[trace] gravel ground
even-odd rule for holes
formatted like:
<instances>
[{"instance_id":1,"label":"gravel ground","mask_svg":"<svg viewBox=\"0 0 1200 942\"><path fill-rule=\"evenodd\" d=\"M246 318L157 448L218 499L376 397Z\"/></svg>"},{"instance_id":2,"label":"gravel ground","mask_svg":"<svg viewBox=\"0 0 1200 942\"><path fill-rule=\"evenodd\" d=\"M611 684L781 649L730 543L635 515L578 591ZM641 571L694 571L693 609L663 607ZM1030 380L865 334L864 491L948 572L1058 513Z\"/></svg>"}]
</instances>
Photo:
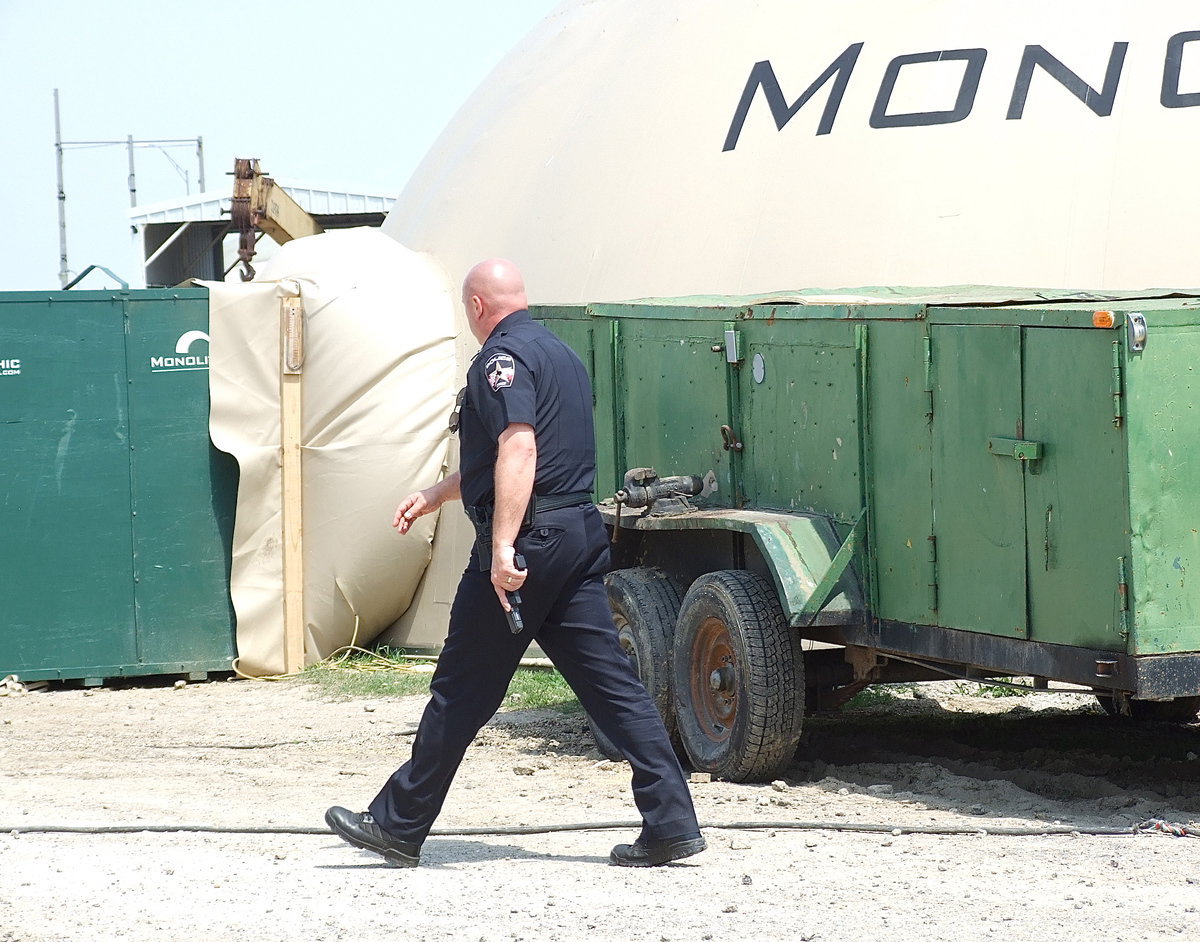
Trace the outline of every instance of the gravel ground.
<instances>
[{"instance_id":1,"label":"gravel ground","mask_svg":"<svg viewBox=\"0 0 1200 942\"><path fill-rule=\"evenodd\" d=\"M1200 920L1200 840L1132 830L1148 818L1189 826L1200 818L1200 726L1135 725L1103 716L1088 696L1064 693L997 698L961 695L956 684L928 685L877 706L809 720L797 760L777 782L758 785L695 782L692 789L711 849L676 865L644 871L608 866L609 847L637 834L626 765L603 760L592 744L582 715L544 710L500 713L472 747L417 870L396 870L322 832L322 814L330 804L362 809L406 753L424 698L328 701L307 683L214 682L79 690L62 687L0 697L0 942L94 939L157 940L476 940L837 940L1092 937L1118 942L1195 937ZM37 828L131 826L135 829L207 826L225 831L37 832ZM1055 824L1080 833L1009 836L1003 829L1055 830ZM554 825L577 826L545 834L519 830ZM228 833L235 828L265 828L271 833ZM916 833L936 826L959 834ZM1120 828L1119 837L1084 833ZM443 833L467 827L492 834Z\"/></svg>"}]
</instances>

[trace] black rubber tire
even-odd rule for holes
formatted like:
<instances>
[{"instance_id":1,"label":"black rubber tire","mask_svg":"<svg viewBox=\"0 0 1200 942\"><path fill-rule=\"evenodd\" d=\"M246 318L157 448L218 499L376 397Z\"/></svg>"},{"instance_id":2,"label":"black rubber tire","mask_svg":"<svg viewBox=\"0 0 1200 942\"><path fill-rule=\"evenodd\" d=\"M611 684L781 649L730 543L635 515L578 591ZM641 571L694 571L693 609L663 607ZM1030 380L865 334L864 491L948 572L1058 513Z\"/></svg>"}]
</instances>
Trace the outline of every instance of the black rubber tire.
<instances>
[{"instance_id":1,"label":"black rubber tire","mask_svg":"<svg viewBox=\"0 0 1200 942\"><path fill-rule=\"evenodd\" d=\"M800 739L805 703L803 659L799 635L788 626L773 585L757 574L739 570L713 572L696 579L683 600L675 632L674 676L677 726L684 749L694 768L731 781L768 781L791 762Z\"/></svg>"},{"instance_id":2,"label":"black rubber tire","mask_svg":"<svg viewBox=\"0 0 1200 942\"><path fill-rule=\"evenodd\" d=\"M651 568L633 568L612 571L605 579L610 604L621 644L654 702L672 739L676 741L673 689L672 638L681 602L680 592L662 570ZM599 751L609 759L619 760L625 757L597 727L589 716L588 723Z\"/></svg>"},{"instance_id":3,"label":"black rubber tire","mask_svg":"<svg viewBox=\"0 0 1200 942\"><path fill-rule=\"evenodd\" d=\"M1190 723L1195 722L1200 711L1200 697L1191 696L1159 701L1131 699L1130 704L1130 718L1137 722L1157 722ZM1111 695L1096 694L1097 701L1109 716L1118 716L1117 708Z\"/></svg>"}]
</instances>

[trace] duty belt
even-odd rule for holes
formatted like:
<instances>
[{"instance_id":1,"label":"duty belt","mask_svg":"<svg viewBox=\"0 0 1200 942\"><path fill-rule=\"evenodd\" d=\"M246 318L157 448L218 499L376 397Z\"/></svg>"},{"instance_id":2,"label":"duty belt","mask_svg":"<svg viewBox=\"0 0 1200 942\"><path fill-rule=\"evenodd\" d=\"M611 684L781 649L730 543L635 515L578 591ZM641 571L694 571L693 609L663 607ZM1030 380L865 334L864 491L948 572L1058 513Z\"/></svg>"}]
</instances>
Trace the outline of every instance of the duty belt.
<instances>
[{"instance_id":1,"label":"duty belt","mask_svg":"<svg viewBox=\"0 0 1200 942\"><path fill-rule=\"evenodd\" d=\"M494 503L465 505L465 510L475 529L477 553L480 571L488 571L491 567L491 538ZM576 492L549 496L531 495L522 523L522 528L532 525L536 516L542 512L590 503L591 499L591 492Z\"/></svg>"},{"instance_id":2,"label":"duty belt","mask_svg":"<svg viewBox=\"0 0 1200 942\"><path fill-rule=\"evenodd\" d=\"M522 522L522 526L531 526L538 513L590 503L593 495L589 492L572 492L572 493L549 495L531 495ZM485 529L489 535L494 511L494 503L467 505L465 511L476 528L478 534L482 536Z\"/></svg>"}]
</instances>

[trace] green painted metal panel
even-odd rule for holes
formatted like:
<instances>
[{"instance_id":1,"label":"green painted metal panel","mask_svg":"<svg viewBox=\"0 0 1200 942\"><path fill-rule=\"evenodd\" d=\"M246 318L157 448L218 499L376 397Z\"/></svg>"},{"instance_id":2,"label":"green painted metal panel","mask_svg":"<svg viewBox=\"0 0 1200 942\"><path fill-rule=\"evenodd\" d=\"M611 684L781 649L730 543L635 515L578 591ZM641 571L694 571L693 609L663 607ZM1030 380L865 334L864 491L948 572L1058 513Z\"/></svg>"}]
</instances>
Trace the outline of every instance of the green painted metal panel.
<instances>
[{"instance_id":1,"label":"green painted metal panel","mask_svg":"<svg viewBox=\"0 0 1200 942\"><path fill-rule=\"evenodd\" d=\"M596 497L600 499L610 496L621 486L624 471L617 466L616 453L616 425L611 418L615 413L614 388L615 381L612 340L612 323L605 321L570 315L570 310L543 310L539 319L574 350L583 362L592 385L597 457Z\"/></svg>"},{"instance_id":2,"label":"green painted metal panel","mask_svg":"<svg viewBox=\"0 0 1200 942\"><path fill-rule=\"evenodd\" d=\"M1127 301L1112 305L1104 305L1105 309L1115 311L1121 319L1117 326L1124 326L1123 316L1134 311L1146 314L1150 328L1156 332L1169 327L1184 327L1186 332L1200 324L1200 300L1188 299L1171 302L1168 307L1160 302Z\"/></svg>"},{"instance_id":3,"label":"green painted metal panel","mask_svg":"<svg viewBox=\"0 0 1200 942\"><path fill-rule=\"evenodd\" d=\"M984 306L973 308L950 308L930 307L928 315L929 323L937 325L1014 326L1044 327L1091 328L1093 315L1097 309L1111 310L1110 304L1098 304L1021 307Z\"/></svg>"},{"instance_id":4,"label":"green painted metal panel","mask_svg":"<svg viewBox=\"0 0 1200 942\"><path fill-rule=\"evenodd\" d=\"M207 291L191 290L0 295L0 361L21 363L0 376L0 489L5 496L0 515L0 567L4 574L0 590L0 673L17 673L25 679L99 677L228 669L234 652L233 617L227 586L237 465L210 445L207 428Z\"/></svg>"},{"instance_id":5,"label":"green painted metal panel","mask_svg":"<svg viewBox=\"0 0 1200 942\"><path fill-rule=\"evenodd\" d=\"M847 303L775 303L749 306L741 316L749 320L771 323L788 320L812 323L827 320L847 320L859 322L877 320L915 320L924 318L926 309L924 305L876 303L869 304Z\"/></svg>"},{"instance_id":6,"label":"green painted metal panel","mask_svg":"<svg viewBox=\"0 0 1200 942\"><path fill-rule=\"evenodd\" d=\"M1024 475L1024 462L991 453L988 440L998 436L1022 438L1021 333L1018 327L932 326L931 331L934 384L933 458L934 532L936 539L938 625L1022 638L1027 634Z\"/></svg>"},{"instance_id":7,"label":"green painted metal panel","mask_svg":"<svg viewBox=\"0 0 1200 942\"><path fill-rule=\"evenodd\" d=\"M74 301L45 297L0 305L0 360L12 364L0 378L0 602L0 675L13 672L32 678L40 670L79 676L94 664L136 661L129 500L128 412L124 372L124 330L121 300Z\"/></svg>"},{"instance_id":8,"label":"green painted metal panel","mask_svg":"<svg viewBox=\"0 0 1200 942\"><path fill-rule=\"evenodd\" d=\"M910 625L917 635L926 624L1093 650L1149 654L1200 651L1200 597L1189 574L1200 554L1200 314L1195 298L1095 297L1082 293L1002 296L989 289L977 297L898 293L891 304L838 297L684 299L592 305L587 317L612 331L612 400L597 403L597 435L610 434L614 475L633 465L651 464L662 473L718 471L722 490L712 505L742 507L736 514L827 515L841 533L867 506L867 539L855 560L855 578L869 578L870 616ZM752 528L795 624L804 626L805 595L830 572L793 558L792 535L773 525ZM651 528L728 529L715 512L656 521ZM1151 337L1145 353L1129 353L1127 322L1134 311L1145 314ZM722 334L727 325L739 335L740 362L726 364ZM744 451L725 452L715 430L728 423ZM1097 310L1112 311L1114 327L1093 326Z\"/></svg>"},{"instance_id":9,"label":"green painted metal panel","mask_svg":"<svg viewBox=\"0 0 1200 942\"><path fill-rule=\"evenodd\" d=\"M858 359L852 322L743 322L743 361L738 369L741 421L734 424L746 446L742 453L747 502L756 507L828 514L845 521L854 521L864 505L860 463L860 426L857 389Z\"/></svg>"},{"instance_id":10,"label":"green painted metal panel","mask_svg":"<svg viewBox=\"0 0 1200 942\"><path fill-rule=\"evenodd\" d=\"M1128 556L1124 429L1114 424L1113 385L1113 345L1121 336L1113 330L1024 329L1024 438L1042 445L1042 457L1026 462L1025 487L1029 593L1030 635L1033 640L1123 651L1119 559Z\"/></svg>"},{"instance_id":11,"label":"green painted metal panel","mask_svg":"<svg viewBox=\"0 0 1200 942\"><path fill-rule=\"evenodd\" d=\"M926 368L927 332L923 326L896 322L882 322L870 324L867 387L869 410L870 463L868 468L871 521L870 528L875 565L875 603L880 617L919 624L936 624L934 585L936 581L932 539L933 531L931 392Z\"/></svg>"},{"instance_id":12,"label":"green painted metal panel","mask_svg":"<svg viewBox=\"0 0 1200 942\"><path fill-rule=\"evenodd\" d=\"M714 473L719 489L707 502L713 506L735 505L731 452L723 447L721 425L730 425L728 367L722 352L711 349L722 342L723 322L676 320L653 320L639 323L636 330L623 329L616 347L617 393L623 404L623 460L627 467L654 467L660 476Z\"/></svg>"},{"instance_id":13,"label":"green painted metal panel","mask_svg":"<svg viewBox=\"0 0 1200 942\"><path fill-rule=\"evenodd\" d=\"M170 297L131 297L126 306L127 340L126 350L131 438L132 510L139 663L219 661L230 656L233 618L228 586L237 475L235 460L212 447L208 434L208 309L206 293L193 293Z\"/></svg>"},{"instance_id":14,"label":"green painted metal panel","mask_svg":"<svg viewBox=\"0 0 1200 942\"><path fill-rule=\"evenodd\" d=\"M1200 486L1200 323L1200 314L1192 310L1191 326L1163 327L1164 318L1147 311L1148 341L1143 353L1130 355L1126 364L1132 564L1132 653L1149 654L1200 649Z\"/></svg>"},{"instance_id":15,"label":"green painted metal panel","mask_svg":"<svg viewBox=\"0 0 1200 942\"><path fill-rule=\"evenodd\" d=\"M698 310L731 310L779 305L818 312L807 316L822 317L823 311L833 307L854 305L856 317L872 318L876 311L890 307L928 310L930 317L940 311L950 312L950 319L938 322L959 323L963 312L971 310L992 310L1000 313L990 315L994 321L1013 323L1027 311L1091 311L1097 308L1112 309L1125 304L1125 309L1175 311L1189 308L1200 309L1200 290L1193 288L1154 289L1135 291L1056 289L983 285L956 285L936 287L877 285L830 289L826 288L785 289L764 294L740 295L696 295L666 298L649 298L607 306L616 309L624 308L633 316L641 309L660 310L676 307L686 307ZM888 314L893 319L912 315Z\"/></svg>"},{"instance_id":16,"label":"green painted metal panel","mask_svg":"<svg viewBox=\"0 0 1200 942\"><path fill-rule=\"evenodd\" d=\"M831 603L831 597L835 591L843 582L855 559L859 556L866 529L866 516L865 511L851 529L846 538L826 567L823 575L799 613L798 622L806 625L815 623L818 617ZM819 521L829 527L828 519L823 517L807 518L814 522Z\"/></svg>"}]
</instances>

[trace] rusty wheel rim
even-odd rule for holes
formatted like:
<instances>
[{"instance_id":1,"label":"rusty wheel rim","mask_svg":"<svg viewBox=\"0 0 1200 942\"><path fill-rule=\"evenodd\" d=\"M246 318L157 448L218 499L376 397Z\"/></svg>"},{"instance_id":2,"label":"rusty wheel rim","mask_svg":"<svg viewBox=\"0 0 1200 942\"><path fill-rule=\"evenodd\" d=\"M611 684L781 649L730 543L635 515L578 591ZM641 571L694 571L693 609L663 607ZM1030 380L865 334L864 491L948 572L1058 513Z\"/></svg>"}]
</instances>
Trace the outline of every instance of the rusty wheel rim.
<instances>
[{"instance_id":1,"label":"rusty wheel rim","mask_svg":"<svg viewBox=\"0 0 1200 942\"><path fill-rule=\"evenodd\" d=\"M700 728L709 739L715 742L724 742L730 737L738 712L737 666L736 653L728 627L720 618L710 616L703 621L695 635L692 652L691 698L694 712Z\"/></svg>"},{"instance_id":2,"label":"rusty wheel rim","mask_svg":"<svg viewBox=\"0 0 1200 942\"><path fill-rule=\"evenodd\" d=\"M614 622L618 632L618 641L623 652L628 657L635 672L640 676L640 662L636 645L634 640L632 627L626 618L618 612L614 611L613 616Z\"/></svg>"}]
</instances>

